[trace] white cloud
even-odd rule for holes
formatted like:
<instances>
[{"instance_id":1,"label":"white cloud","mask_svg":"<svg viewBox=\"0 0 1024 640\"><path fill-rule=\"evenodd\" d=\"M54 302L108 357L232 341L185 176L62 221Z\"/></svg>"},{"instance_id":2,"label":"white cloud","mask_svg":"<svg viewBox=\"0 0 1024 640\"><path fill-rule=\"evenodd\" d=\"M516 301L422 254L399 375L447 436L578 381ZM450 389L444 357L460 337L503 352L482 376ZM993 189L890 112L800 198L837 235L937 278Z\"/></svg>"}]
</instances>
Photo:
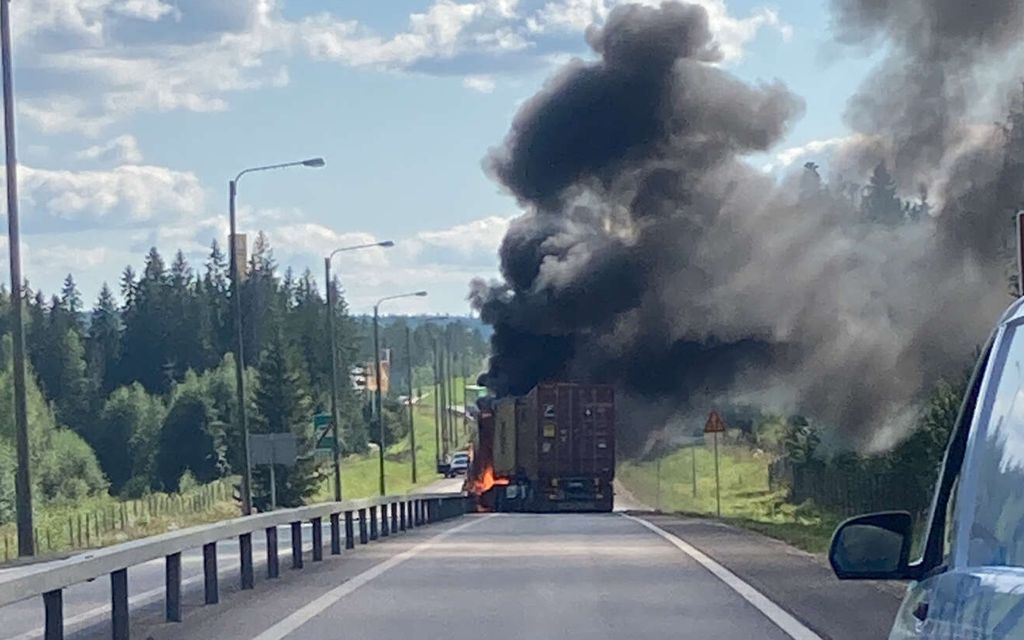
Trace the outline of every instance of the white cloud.
<instances>
[{"instance_id":1,"label":"white cloud","mask_svg":"<svg viewBox=\"0 0 1024 640\"><path fill-rule=\"evenodd\" d=\"M463 86L474 91L487 94L492 93L496 87L496 83L493 76L485 75L475 75L473 76L468 76L463 79Z\"/></svg>"},{"instance_id":2,"label":"white cloud","mask_svg":"<svg viewBox=\"0 0 1024 640\"><path fill-rule=\"evenodd\" d=\"M175 171L164 167L141 165L124 165L108 171L75 171L40 169L27 166L19 166L19 184L26 217L46 215L69 221L104 221L104 225L115 223L137 223L173 215L176 219L203 211L204 199L198 178L193 173Z\"/></svg>"},{"instance_id":3,"label":"white cloud","mask_svg":"<svg viewBox=\"0 0 1024 640\"><path fill-rule=\"evenodd\" d=\"M527 26L532 32L542 33L556 31L581 31L590 25L603 20L607 15L610 9L605 0L557 0L548 2L532 16L527 21Z\"/></svg>"},{"instance_id":4,"label":"white cloud","mask_svg":"<svg viewBox=\"0 0 1024 640\"><path fill-rule=\"evenodd\" d=\"M849 145L858 144L864 140L863 136L856 134L810 141L802 145L786 148L776 154L773 162L766 164L764 168L768 171L785 168L802 159L815 155L829 155Z\"/></svg>"},{"instance_id":5,"label":"white cloud","mask_svg":"<svg viewBox=\"0 0 1024 640\"><path fill-rule=\"evenodd\" d=\"M79 159L118 163L137 164L142 161L142 155L134 136L126 134L114 138L102 145L94 145L76 153L75 156Z\"/></svg>"},{"instance_id":6,"label":"white cloud","mask_svg":"<svg viewBox=\"0 0 1024 640\"><path fill-rule=\"evenodd\" d=\"M391 35L380 34L360 23L329 12L292 19L282 13L280 0L223 0L208 4L202 0L38 0L13 4L20 58L37 76L36 88L24 89L20 109L26 120L45 133L77 132L96 137L112 124L137 111L224 111L231 93L288 84L287 60L298 55L353 66L446 73L445 65L475 55L474 75L465 80L468 88L487 91L493 81L484 79L502 69L504 55L532 56L532 63L543 67L556 55L583 51L582 36L568 45L563 36L602 21L620 0L550 0L536 9L522 8L517 0L434 0L423 12L410 15L405 28ZM730 14L724 0L696 0L708 10L713 30L727 59L741 57L744 46L764 28L775 29L785 37L790 30L773 10L759 8L743 18ZM69 93L66 78L73 77L87 90ZM641 0L656 5L661 0ZM561 35L553 40L544 34Z\"/></svg>"},{"instance_id":7,"label":"white cloud","mask_svg":"<svg viewBox=\"0 0 1024 640\"><path fill-rule=\"evenodd\" d=\"M704 7L708 14L710 26L726 62L741 58L745 46L764 28L776 29L784 39L789 40L793 29L782 20L774 10L760 7L747 17L740 18L730 14L725 0L688 0ZM582 31L592 24L601 24L613 8L619 4L633 3L659 6L663 0L552 0L527 19L526 23L530 31L537 33Z\"/></svg>"},{"instance_id":8,"label":"white cloud","mask_svg":"<svg viewBox=\"0 0 1024 640\"><path fill-rule=\"evenodd\" d=\"M160 0L121 0L121 2L116 3L112 6L112 10L122 15L148 21L156 21L166 15L171 14L180 16L180 12L175 7Z\"/></svg>"},{"instance_id":9,"label":"white cloud","mask_svg":"<svg viewBox=\"0 0 1024 640\"><path fill-rule=\"evenodd\" d=\"M481 256L494 257L514 216L490 216L441 230L420 232L412 239L418 248L430 247L446 250L464 257Z\"/></svg>"},{"instance_id":10,"label":"white cloud","mask_svg":"<svg viewBox=\"0 0 1024 640\"><path fill-rule=\"evenodd\" d=\"M77 132L89 137L95 137L107 127L114 123L115 119L111 114L89 112L90 107L83 99L62 95L57 95L44 98L20 97L17 106L18 114L23 117L38 130L46 134L57 134L71 132Z\"/></svg>"}]
</instances>

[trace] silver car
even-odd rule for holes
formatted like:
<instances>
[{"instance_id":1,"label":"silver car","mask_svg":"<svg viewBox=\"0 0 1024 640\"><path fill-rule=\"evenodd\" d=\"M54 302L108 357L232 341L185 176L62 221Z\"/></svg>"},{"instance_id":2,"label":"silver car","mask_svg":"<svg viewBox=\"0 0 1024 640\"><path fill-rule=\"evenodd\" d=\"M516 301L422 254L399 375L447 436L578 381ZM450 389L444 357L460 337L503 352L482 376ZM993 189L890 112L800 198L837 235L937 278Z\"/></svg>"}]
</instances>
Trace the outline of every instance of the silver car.
<instances>
[{"instance_id":1,"label":"silver car","mask_svg":"<svg viewBox=\"0 0 1024 640\"><path fill-rule=\"evenodd\" d=\"M465 474L468 470L470 461L468 453L464 452L458 452L453 454L449 463L447 471L447 476L453 478L459 475Z\"/></svg>"},{"instance_id":2,"label":"silver car","mask_svg":"<svg viewBox=\"0 0 1024 640\"><path fill-rule=\"evenodd\" d=\"M911 580L889 639L976 640L1024 638L1024 306L1020 300L1006 311L977 365L948 446L932 506L927 535L920 558L910 560L912 517L906 512L879 513L855 518L840 525L833 538L829 559L839 579L896 579Z\"/></svg>"}]
</instances>

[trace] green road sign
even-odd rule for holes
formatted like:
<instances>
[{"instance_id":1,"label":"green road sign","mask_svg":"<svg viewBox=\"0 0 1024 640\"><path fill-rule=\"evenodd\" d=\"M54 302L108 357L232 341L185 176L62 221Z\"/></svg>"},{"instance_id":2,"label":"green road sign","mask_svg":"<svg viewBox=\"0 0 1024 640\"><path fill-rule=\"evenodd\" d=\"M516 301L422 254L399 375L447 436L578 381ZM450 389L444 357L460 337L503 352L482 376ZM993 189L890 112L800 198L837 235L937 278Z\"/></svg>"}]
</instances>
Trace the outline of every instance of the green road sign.
<instances>
[{"instance_id":1,"label":"green road sign","mask_svg":"<svg viewBox=\"0 0 1024 640\"><path fill-rule=\"evenodd\" d=\"M317 450L333 451L334 445L334 439L331 427L331 418L330 414L316 414L313 418L314 431Z\"/></svg>"}]
</instances>

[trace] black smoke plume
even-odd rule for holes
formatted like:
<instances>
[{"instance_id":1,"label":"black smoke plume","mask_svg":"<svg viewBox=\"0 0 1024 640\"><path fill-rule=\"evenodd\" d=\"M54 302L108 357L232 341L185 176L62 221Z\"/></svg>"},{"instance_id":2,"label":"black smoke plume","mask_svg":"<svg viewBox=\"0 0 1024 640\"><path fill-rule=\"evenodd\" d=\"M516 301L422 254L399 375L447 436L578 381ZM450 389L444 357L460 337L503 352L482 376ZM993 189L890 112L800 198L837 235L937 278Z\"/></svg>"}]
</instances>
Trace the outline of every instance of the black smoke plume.
<instances>
[{"instance_id":1,"label":"black smoke plume","mask_svg":"<svg viewBox=\"0 0 1024 640\"><path fill-rule=\"evenodd\" d=\"M1016 2L835 0L836 32L847 42L888 43L894 53L849 104L848 119L858 134L835 162L857 180L883 161L891 166L901 193L932 192L932 210L915 224L881 224L864 218L855 200L820 184L812 167L780 183L744 162L745 155L771 149L803 111L803 102L779 82L749 85L715 65L720 58L704 8L672 1L657 7L625 5L614 8L604 25L586 33L598 60L570 62L518 111L505 142L485 162L490 173L515 195L526 212L512 224L500 248L503 283L473 282L470 300L495 330L490 368L482 381L500 395L522 393L543 379L565 379L613 382L625 391L626 447L673 417L694 419L725 398L799 412L834 428L846 444L882 448L899 436L914 415L915 403L938 377L959 372L1007 302L1005 242L1013 209L1021 204L1021 184L1011 184L1017 170L1003 155L1010 129L970 130L967 97L983 62L1012 49L1023 18Z\"/></svg>"}]
</instances>

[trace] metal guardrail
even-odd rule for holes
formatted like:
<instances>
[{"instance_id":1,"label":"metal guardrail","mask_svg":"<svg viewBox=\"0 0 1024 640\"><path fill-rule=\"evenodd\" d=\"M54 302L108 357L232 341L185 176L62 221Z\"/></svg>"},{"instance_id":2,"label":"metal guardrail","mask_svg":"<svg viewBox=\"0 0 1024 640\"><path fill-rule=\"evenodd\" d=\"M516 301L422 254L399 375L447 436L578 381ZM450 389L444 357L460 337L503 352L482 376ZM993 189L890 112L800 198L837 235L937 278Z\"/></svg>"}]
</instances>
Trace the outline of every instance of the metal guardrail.
<instances>
[{"instance_id":1,"label":"metal guardrail","mask_svg":"<svg viewBox=\"0 0 1024 640\"><path fill-rule=\"evenodd\" d=\"M255 587L252 550L252 534L263 529L267 543L267 579L279 577L278 526L291 526L291 564L296 570L303 567L301 524L308 521L312 526L312 561L323 560L323 520L330 521L330 554L341 554L343 539L346 550L356 545L355 529L358 522L358 540L360 544L412 528L464 514L468 508L465 494L414 494L327 503L242 517L213 524L199 526L110 546L40 565L37 570L20 570L9 577L0 576L0 607L42 595L45 614L45 640L64 640L63 589L105 575L110 575L112 636L113 640L129 640L129 622L127 568L161 558L165 558L165 616L168 622L181 622L181 552L202 547L203 553L205 604L216 604L219 600L216 544L223 540L238 537L240 560L240 586L244 591Z\"/></svg>"}]
</instances>

